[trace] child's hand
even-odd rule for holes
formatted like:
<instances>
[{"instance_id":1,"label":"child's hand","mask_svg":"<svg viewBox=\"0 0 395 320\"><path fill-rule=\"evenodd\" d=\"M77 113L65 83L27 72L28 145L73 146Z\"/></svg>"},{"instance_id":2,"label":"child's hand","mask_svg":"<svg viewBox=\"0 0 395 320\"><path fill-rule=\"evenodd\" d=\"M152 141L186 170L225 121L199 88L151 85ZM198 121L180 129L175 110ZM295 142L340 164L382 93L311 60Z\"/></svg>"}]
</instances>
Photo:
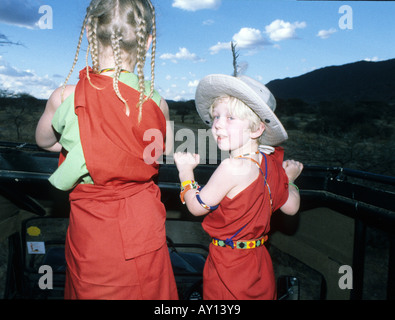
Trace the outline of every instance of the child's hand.
<instances>
[{"instance_id":1,"label":"child's hand","mask_svg":"<svg viewBox=\"0 0 395 320\"><path fill-rule=\"evenodd\" d=\"M174 154L174 160L177 168L179 172L185 171L188 170L193 171L194 168L196 168L200 161L200 155L198 154L185 153L181 152L178 152Z\"/></svg>"},{"instance_id":2,"label":"child's hand","mask_svg":"<svg viewBox=\"0 0 395 320\"><path fill-rule=\"evenodd\" d=\"M283 167L285 171L287 176L288 176L289 182L294 182L298 176L299 176L303 169L303 164L297 161L293 160L287 160L283 162Z\"/></svg>"}]
</instances>

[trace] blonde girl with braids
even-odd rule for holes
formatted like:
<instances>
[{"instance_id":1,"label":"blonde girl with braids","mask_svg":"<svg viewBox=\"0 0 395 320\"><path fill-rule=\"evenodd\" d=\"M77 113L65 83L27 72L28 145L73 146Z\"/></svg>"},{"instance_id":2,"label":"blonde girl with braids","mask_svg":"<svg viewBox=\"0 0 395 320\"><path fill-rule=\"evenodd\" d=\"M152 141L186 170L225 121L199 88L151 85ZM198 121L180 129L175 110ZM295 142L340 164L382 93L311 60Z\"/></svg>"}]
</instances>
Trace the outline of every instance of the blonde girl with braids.
<instances>
[{"instance_id":1,"label":"blonde girl with braids","mask_svg":"<svg viewBox=\"0 0 395 320\"><path fill-rule=\"evenodd\" d=\"M162 154L172 152L172 135L167 104L154 89L154 74L156 43L156 31L155 10L150 0L92 0L89 6L83 23L73 64L64 84L51 95L36 130L37 145L47 150L60 152L59 165L49 180L56 188L69 192L70 206L70 218L65 247L67 266L65 289L65 299L177 299L178 295L167 246L165 227L166 211L160 197L160 188L154 183L159 167L157 160ZM78 84L74 85L67 84L77 63L85 31L88 39L87 62L85 68L80 71ZM147 52L151 45L151 81L146 81L143 73ZM162 139L152 138L149 132L161 133ZM89 52L91 57L92 65L87 64ZM151 154L145 152L148 146Z\"/></svg>"}]
</instances>

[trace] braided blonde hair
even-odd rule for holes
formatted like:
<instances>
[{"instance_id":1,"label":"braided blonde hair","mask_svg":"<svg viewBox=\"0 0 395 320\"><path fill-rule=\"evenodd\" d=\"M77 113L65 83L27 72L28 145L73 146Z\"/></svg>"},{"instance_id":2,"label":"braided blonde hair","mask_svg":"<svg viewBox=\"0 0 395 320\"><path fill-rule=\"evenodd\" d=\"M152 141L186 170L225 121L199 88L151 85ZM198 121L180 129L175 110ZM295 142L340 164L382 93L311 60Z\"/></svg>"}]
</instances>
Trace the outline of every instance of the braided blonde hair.
<instances>
[{"instance_id":1,"label":"braided blonde hair","mask_svg":"<svg viewBox=\"0 0 395 320\"><path fill-rule=\"evenodd\" d=\"M143 104L153 96L154 88L154 75L156 44L156 29L155 10L150 0L92 0L87 9L80 34L76 52L72 67L63 85L62 100L65 87L77 63L85 29L87 29L87 36L89 45L87 54L91 54L93 73L99 73L99 53L111 49L114 57L115 69L115 73L113 79L113 87L116 94L120 100L124 103L126 110L126 114L129 115L130 111L127 101L122 96L119 89L119 79L122 69L122 64L126 63L137 66L137 73L139 81L139 87L140 97L136 107L139 109L138 121L140 122L142 115ZM150 35L152 35L151 74L151 86L149 95L145 97L145 84L144 69L146 58L146 48ZM90 82L87 60L87 76Z\"/></svg>"}]
</instances>

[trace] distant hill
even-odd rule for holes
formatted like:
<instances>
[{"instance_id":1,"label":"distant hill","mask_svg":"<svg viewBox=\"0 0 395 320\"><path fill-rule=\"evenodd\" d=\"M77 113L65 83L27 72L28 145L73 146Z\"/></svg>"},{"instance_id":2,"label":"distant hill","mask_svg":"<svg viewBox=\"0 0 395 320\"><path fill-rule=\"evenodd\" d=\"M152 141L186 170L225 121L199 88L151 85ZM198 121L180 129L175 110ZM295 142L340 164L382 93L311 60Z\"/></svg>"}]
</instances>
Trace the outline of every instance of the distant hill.
<instances>
[{"instance_id":1,"label":"distant hill","mask_svg":"<svg viewBox=\"0 0 395 320\"><path fill-rule=\"evenodd\" d=\"M395 101L395 59L385 61L375 62L362 61L338 66L331 66L316 70L297 77L275 80L271 81L266 85L276 98L285 99L298 98L307 102L322 101L334 101L338 100L347 101Z\"/></svg>"}]
</instances>

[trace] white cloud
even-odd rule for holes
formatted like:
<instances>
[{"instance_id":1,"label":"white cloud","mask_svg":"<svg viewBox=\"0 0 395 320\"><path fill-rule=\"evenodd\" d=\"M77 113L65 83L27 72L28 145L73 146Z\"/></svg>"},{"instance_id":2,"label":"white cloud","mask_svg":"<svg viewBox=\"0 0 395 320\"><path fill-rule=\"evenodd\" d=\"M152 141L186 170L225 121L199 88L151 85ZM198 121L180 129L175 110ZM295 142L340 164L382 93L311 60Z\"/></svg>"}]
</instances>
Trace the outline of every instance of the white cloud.
<instances>
[{"instance_id":1,"label":"white cloud","mask_svg":"<svg viewBox=\"0 0 395 320\"><path fill-rule=\"evenodd\" d=\"M241 28L239 32L234 35L232 39L235 44L237 45L237 49L247 49L250 51L246 54L252 54L258 49L263 48L264 45L269 43L267 39L265 39L261 31L257 29L251 28ZM213 46L209 49L212 54L216 54L222 50L231 50L231 42L219 42Z\"/></svg>"},{"instance_id":2,"label":"white cloud","mask_svg":"<svg viewBox=\"0 0 395 320\"><path fill-rule=\"evenodd\" d=\"M33 75L33 73L31 71L27 70L20 70L16 68L11 66L7 63L3 62L3 64L0 59L1 66L0 64L0 75L8 76L13 77L32 77Z\"/></svg>"},{"instance_id":3,"label":"white cloud","mask_svg":"<svg viewBox=\"0 0 395 320\"><path fill-rule=\"evenodd\" d=\"M48 99L51 94L59 85L47 76L41 77L37 75L26 77L12 77L0 74L0 83L2 83L2 89L5 89L10 92L18 94L22 93L26 93L40 99Z\"/></svg>"},{"instance_id":4,"label":"white cloud","mask_svg":"<svg viewBox=\"0 0 395 320\"><path fill-rule=\"evenodd\" d=\"M317 37L320 37L321 39L325 39L329 38L332 34L336 33L338 31L334 28L332 28L328 30L320 30L317 35Z\"/></svg>"},{"instance_id":5,"label":"white cloud","mask_svg":"<svg viewBox=\"0 0 395 320\"><path fill-rule=\"evenodd\" d=\"M12 66L7 62L0 56L0 77L1 89L4 89L12 93L18 94L19 93L26 93L31 95L37 98L44 99L48 99L50 95L59 85L59 83L57 83L48 76L41 77L37 75L34 71L28 70L21 70Z\"/></svg>"},{"instance_id":6,"label":"white cloud","mask_svg":"<svg viewBox=\"0 0 395 320\"><path fill-rule=\"evenodd\" d=\"M279 19L275 20L269 25L265 27L265 30L271 40L276 42L289 39L294 39L297 37L296 34L296 29L302 29L306 27L306 23L304 22L293 22L295 23L286 22L283 20Z\"/></svg>"},{"instance_id":7,"label":"white cloud","mask_svg":"<svg viewBox=\"0 0 395 320\"><path fill-rule=\"evenodd\" d=\"M179 50L176 54L168 53L162 54L160 57L160 59L165 60L170 60L174 63L176 63L180 60L186 60L196 62L203 62L204 60L200 58L195 54L190 52L187 48L179 48Z\"/></svg>"},{"instance_id":8,"label":"white cloud","mask_svg":"<svg viewBox=\"0 0 395 320\"><path fill-rule=\"evenodd\" d=\"M217 44L209 48L211 54L213 55L218 53L219 51L224 50L230 50L231 48L231 42L218 42Z\"/></svg>"},{"instance_id":9,"label":"white cloud","mask_svg":"<svg viewBox=\"0 0 395 320\"><path fill-rule=\"evenodd\" d=\"M38 22L40 18L39 10L40 6L39 1L35 0L0 0L0 22L6 23L23 27L32 28L36 27Z\"/></svg>"},{"instance_id":10,"label":"white cloud","mask_svg":"<svg viewBox=\"0 0 395 320\"><path fill-rule=\"evenodd\" d=\"M198 80L191 79L187 77L171 77L174 82L164 83L160 86L156 86L156 89L164 99L168 100L181 101L185 101L189 100L194 99L195 95L196 88L199 82Z\"/></svg>"},{"instance_id":11,"label":"white cloud","mask_svg":"<svg viewBox=\"0 0 395 320\"><path fill-rule=\"evenodd\" d=\"M199 82L199 80L195 80L193 81L189 81L188 86L189 87L190 87L194 88L198 86Z\"/></svg>"},{"instance_id":12,"label":"white cloud","mask_svg":"<svg viewBox=\"0 0 395 320\"><path fill-rule=\"evenodd\" d=\"M214 20L210 19L203 21L202 25L203 24L205 26L209 26L214 24L216 22Z\"/></svg>"},{"instance_id":13,"label":"white cloud","mask_svg":"<svg viewBox=\"0 0 395 320\"><path fill-rule=\"evenodd\" d=\"M275 47L279 47L270 41L271 40L276 42L284 40L296 38L296 29L301 29L306 27L306 22L296 22L292 23L277 19L269 25L265 27L265 31L253 28L241 28L239 32L232 37L232 41L237 44L237 49L248 49L247 55L255 54L258 50L263 49L265 45L271 45ZM209 49L212 54L216 54L222 50L231 50L231 42L219 42ZM270 39L265 38L266 34Z\"/></svg>"},{"instance_id":14,"label":"white cloud","mask_svg":"<svg viewBox=\"0 0 395 320\"><path fill-rule=\"evenodd\" d=\"M171 100L178 101L183 101L184 100L183 96L179 95L174 96Z\"/></svg>"},{"instance_id":15,"label":"white cloud","mask_svg":"<svg viewBox=\"0 0 395 320\"><path fill-rule=\"evenodd\" d=\"M247 49L256 48L257 46L261 46L266 43L266 40L264 39L261 31L257 29L251 28L242 28L238 33L233 36L233 39L236 44L237 42L237 47L243 49Z\"/></svg>"},{"instance_id":16,"label":"white cloud","mask_svg":"<svg viewBox=\"0 0 395 320\"><path fill-rule=\"evenodd\" d=\"M172 6L181 9L188 11L194 11L206 9L218 9L221 4L221 0L174 0Z\"/></svg>"},{"instance_id":17,"label":"white cloud","mask_svg":"<svg viewBox=\"0 0 395 320\"><path fill-rule=\"evenodd\" d=\"M379 59L376 55L375 57L367 58L364 59L364 61L371 62L375 62L379 61Z\"/></svg>"}]
</instances>

